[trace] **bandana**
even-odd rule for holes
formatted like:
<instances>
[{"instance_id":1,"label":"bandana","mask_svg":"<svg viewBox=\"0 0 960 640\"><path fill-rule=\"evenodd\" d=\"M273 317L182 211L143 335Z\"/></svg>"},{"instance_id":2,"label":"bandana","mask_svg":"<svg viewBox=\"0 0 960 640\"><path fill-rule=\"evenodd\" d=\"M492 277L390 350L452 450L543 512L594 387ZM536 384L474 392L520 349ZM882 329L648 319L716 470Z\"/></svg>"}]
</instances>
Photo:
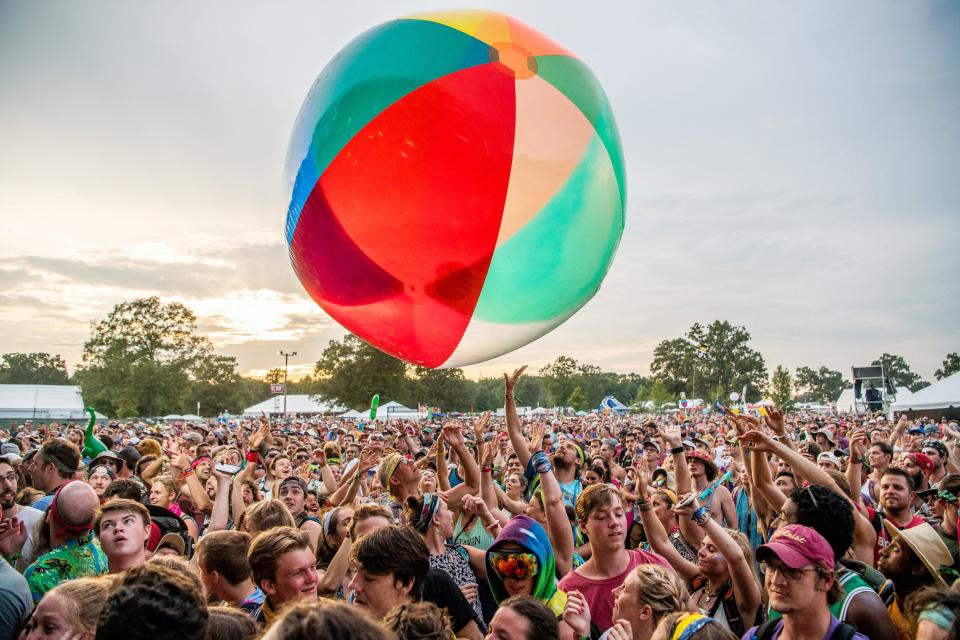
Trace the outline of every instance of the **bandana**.
<instances>
[{"instance_id":1,"label":"bandana","mask_svg":"<svg viewBox=\"0 0 960 640\"><path fill-rule=\"evenodd\" d=\"M433 518L437 511L440 503L440 499L438 494L430 493L423 494L423 506L420 515L413 524L414 528L422 534L425 534L429 528Z\"/></svg>"},{"instance_id":2,"label":"bandana","mask_svg":"<svg viewBox=\"0 0 960 640\"><path fill-rule=\"evenodd\" d=\"M195 470L199 465L205 462L209 464L211 462L211 458L208 456L202 456L195 459L191 464L191 468Z\"/></svg>"},{"instance_id":3,"label":"bandana","mask_svg":"<svg viewBox=\"0 0 960 640\"><path fill-rule=\"evenodd\" d=\"M53 521L58 527L74 537L78 537L88 532L92 529L92 522L80 524L71 524L66 522L60 514L57 507L59 496L65 487L74 482L82 482L77 480L72 480L63 484L56 492L49 508L49 512Z\"/></svg>"},{"instance_id":4,"label":"bandana","mask_svg":"<svg viewBox=\"0 0 960 640\"><path fill-rule=\"evenodd\" d=\"M714 619L698 613L687 613L677 621L670 640L687 640L692 637L702 628L707 624L713 621Z\"/></svg>"}]
</instances>

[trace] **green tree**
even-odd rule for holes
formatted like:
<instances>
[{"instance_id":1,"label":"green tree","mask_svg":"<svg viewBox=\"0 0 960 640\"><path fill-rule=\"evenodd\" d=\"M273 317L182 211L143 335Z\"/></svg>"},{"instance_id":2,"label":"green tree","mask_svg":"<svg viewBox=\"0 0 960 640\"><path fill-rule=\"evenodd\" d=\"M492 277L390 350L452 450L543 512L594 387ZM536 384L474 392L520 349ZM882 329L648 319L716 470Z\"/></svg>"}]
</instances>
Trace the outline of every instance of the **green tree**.
<instances>
[{"instance_id":1,"label":"green tree","mask_svg":"<svg viewBox=\"0 0 960 640\"><path fill-rule=\"evenodd\" d=\"M952 352L947 355L942 364L942 368L936 370L934 374L937 380L941 380L959 371L960 371L960 355L956 352Z\"/></svg>"},{"instance_id":2,"label":"green tree","mask_svg":"<svg viewBox=\"0 0 960 640\"><path fill-rule=\"evenodd\" d=\"M844 389L850 388L852 385L848 380L844 380L841 372L822 366L817 369L803 366L796 369L795 384L801 402L813 402L825 404L836 401Z\"/></svg>"},{"instance_id":3,"label":"green tree","mask_svg":"<svg viewBox=\"0 0 960 640\"><path fill-rule=\"evenodd\" d=\"M567 356L559 356L556 360L546 365L539 370L551 404L559 406L565 404L577 385L577 378L579 365L577 361Z\"/></svg>"},{"instance_id":4,"label":"green tree","mask_svg":"<svg viewBox=\"0 0 960 640\"><path fill-rule=\"evenodd\" d=\"M650 389L649 394L648 401L652 403L653 409L656 413L661 413L664 405L675 400L675 396L669 392L665 383L661 379L656 379Z\"/></svg>"},{"instance_id":5,"label":"green tree","mask_svg":"<svg viewBox=\"0 0 960 640\"><path fill-rule=\"evenodd\" d=\"M238 364L235 357L212 355L202 359L192 372L192 382L189 396L180 408L180 413L193 413L199 401L202 415L217 415L224 411L239 413L262 398L268 390L266 383L254 380L255 385L244 384L244 379L238 374Z\"/></svg>"},{"instance_id":6,"label":"green tree","mask_svg":"<svg viewBox=\"0 0 960 640\"><path fill-rule=\"evenodd\" d=\"M0 384L44 384L55 385L69 383L65 361L58 355L39 353L5 353L0 360Z\"/></svg>"},{"instance_id":7,"label":"green tree","mask_svg":"<svg viewBox=\"0 0 960 640\"><path fill-rule=\"evenodd\" d=\"M576 386L571 393L565 405L571 407L574 409L579 411L587 409L587 402L585 394L580 386Z\"/></svg>"},{"instance_id":8,"label":"green tree","mask_svg":"<svg viewBox=\"0 0 960 640\"><path fill-rule=\"evenodd\" d=\"M648 385L644 384L638 386L636 392L630 405L642 412L646 408L646 403L650 398L650 393L651 389Z\"/></svg>"},{"instance_id":9,"label":"green tree","mask_svg":"<svg viewBox=\"0 0 960 640\"><path fill-rule=\"evenodd\" d=\"M105 319L93 325L91 337L84 345L82 364L78 368L76 378L83 390L85 400L103 412L120 417L162 415L181 407L190 390L191 374L212 352L212 346L206 337L198 334L196 318L188 308L178 303L163 304L156 296L118 304Z\"/></svg>"},{"instance_id":10,"label":"green tree","mask_svg":"<svg viewBox=\"0 0 960 640\"><path fill-rule=\"evenodd\" d=\"M268 384L279 384L284 382L284 369L280 368L271 368L264 377L264 381Z\"/></svg>"},{"instance_id":11,"label":"green tree","mask_svg":"<svg viewBox=\"0 0 960 640\"><path fill-rule=\"evenodd\" d=\"M791 409L794 403L793 396L793 386L791 376L789 370L781 365L778 365L774 371L771 381L770 395L770 399L775 403L777 407L785 411Z\"/></svg>"},{"instance_id":12,"label":"green tree","mask_svg":"<svg viewBox=\"0 0 960 640\"><path fill-rule=\"evenodd\" d=\"M472 408L476 411L493 411L504 406L504 383L502 378L481 378L473 388ZM525 399L516 389L515 392L518 404L522 405L526 403ZM524 381L526 377L521 377L520 384Z\"/></svg>"},{"instance_id":13,"label":"green tree","mask_svg":"<svg viewBox=\"0 0 960 640\"><path fill-rule=\"evenodd\" d=\"M910 367L901 356L885 353L871 363L874 366L882 365L886 376L890 377L896 387L906 386L910 391L915 392L930 385L917 374L911 371Z\"/></svg>"},{"instance_id":14,"label":"green tree","mask_svg":"<svg viewBox=\"0 0 960 640\"><path fill-rule=\"evenodd\" d=\"M718 320L705 327L698 323L694 324L685 336L660 342L655 349L650 371L663 382L670 393L676 395L683 391L691 397L710 395L702 391L719 389L739 391L747 385L747 401L758 400L766 386L767 374L763 356L749 346L750 335L744 327L732 325L728 322Z\"/></svg>"},{"instance_id":15,"label":"green tree","mask_svg":"<svg viewBox=\"0 0 960 640\"><path fill-rule=\"evenodd\" d=\"M314 375L318 380L318 396L355 409L369 406L370 398L375 394L380 394L382 401L395 400L402 402L410 402L411 390L406 377L408 365L402 361L384 353L362 341L353 334L348 334L341 340L331 340L315 365Z\"/></svg>"},{"instance_id":16,"label":"green tree","mask_svg":"<svg viewBox=\"0 0 960 640\"><path fill-rule=\"evenodd\" d=\"M416 382L415 386L416 400L432 407L437 406L444 411L462 411L468 409L472 399L469 385L464 377L463 370L458 368L450 369L432 369L418 366L414 368Z\"/></svg>"}]
</instances>

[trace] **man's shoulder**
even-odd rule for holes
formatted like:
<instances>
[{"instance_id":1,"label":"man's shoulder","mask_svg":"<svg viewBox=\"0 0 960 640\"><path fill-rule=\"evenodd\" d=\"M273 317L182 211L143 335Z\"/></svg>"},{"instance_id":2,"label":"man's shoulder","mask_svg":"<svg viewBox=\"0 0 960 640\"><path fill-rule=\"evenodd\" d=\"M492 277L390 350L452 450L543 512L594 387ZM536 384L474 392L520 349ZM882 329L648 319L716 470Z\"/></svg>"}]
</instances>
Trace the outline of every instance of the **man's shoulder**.
<instances>
[{"instance_id":1,"label":"man's shoulder","mask_svg":"<svg viewBox=\"0 0 960 640\"><path fill-rule=\"evenodd\" d=\"M654 564L662 566L666 568L671 568L669 562L662 556L654 552L647 551L640 549L627 550L631 557L630 569L642 564Z\"/></svg>"}]
</instances>

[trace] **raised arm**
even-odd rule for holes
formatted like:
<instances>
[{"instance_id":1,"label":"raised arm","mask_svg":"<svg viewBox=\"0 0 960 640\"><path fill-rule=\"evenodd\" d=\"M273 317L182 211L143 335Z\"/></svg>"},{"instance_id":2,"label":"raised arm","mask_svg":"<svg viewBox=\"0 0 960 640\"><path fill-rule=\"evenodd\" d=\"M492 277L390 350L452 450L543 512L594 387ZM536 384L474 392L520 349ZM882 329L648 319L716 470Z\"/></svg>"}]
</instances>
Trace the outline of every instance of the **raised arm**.
<instances>
[{"instance_id":1,"label":"raised arm","mask_svg":"<svg viewBox=\"0 0 960 640\"><path fill-rule=\"evenodd\" d=\"M438 482L438 488L445 493L451 489L445 446L442 436L439 433L434 444L436 448L436 470Z\"/></svg>"},{"instance_id":2,"label":"raised arm","mask_svg":"<svg viewBox=\"0 0 960 640\"><path fill-rule=\"evenodd\" d=\"M561 488L553 472L553 466L548 456L542 451L538 451L532 455L534 467L540 477L540 485L544 510L547 521L547 533L554 551L558 575L562 577L568 573L572 567L574 545L572 528L564 506Z\"/></svg>"},{"instance_id":3,"label":"raised arm","mask_svg":"<svg viewBox=\"0 0 960 640\"><path fill-rule=\"evenodd\" d=\"M654 512L648 489L649 477L645 470L638 470L637 492L641 519L647 539L654 551L664 557L679 574L689 581L700 573L698 567L684 558L671 543L661 522Z\"/></svg>"},{"instance_id":4,"label":"raised arm","mask_svg":"<svg viewBox=\"0 0 960 640\"><path fill-rule=\"evenodd\" d=\"M673 457L674 463L674 472L677 483L677 493L687 493L691 491L691 478L682 444L682 436L680 428L676 426L660 427L660 434L670 448L670 453Z\"/></svg>"},{"instance_id":5,"label":"raised arm","mask_svg":"<svg viewBox=\"0 0 960 640\"><path fill-rule=\"evenodd\" d=\"M525 365L517 369L511 377L504 373L505 389L504 395L507 431L514 449L523 468L527 467L531 454L523 436L520 421L516 409L514 393L517 382L527 367Z\"/></svg>"},{"instance_id":6,"label":"raised arm","mask_svg":"<svg viewBox=\"0 0 960 640\"><path fill-rule=\"evenodd\" d=\"M350 564L350 557L352 549L352 540L348 533L331 560L326 570L319 579L317 587L318 593L325 595L335 594L338 590L347 574Z\"/></svg>"},{"instance_id":7,"label":"raised arm","mask_svg":"<svg viewBox=\"0 0 960 640\"><path fill-rule=\"evenodd\" d=\"M692 503L683 507L674 507L675 512L690 516L697 525L702 527L713 545L727 561L733 585L735 600L743 620L752 620L756 614L761 602L761 590L753 568L737 542L727 533L726 529L710 517L708 510L700 506L695 497Z\"/></svg>"},{"instance_id":8,"label":"raised arm","mask_svg":"<svg viewBox=\"0 0 960 640\"><path fill-rule=\"evenodd\" d=\"M212 472L217 481L217 491L212 510L207 532L218 531L226 529L228 525L232 478L230 475L217 471L215 467ZM236 492L242 495L242 491L238 488Z\"/></svg>"}]
</instances>

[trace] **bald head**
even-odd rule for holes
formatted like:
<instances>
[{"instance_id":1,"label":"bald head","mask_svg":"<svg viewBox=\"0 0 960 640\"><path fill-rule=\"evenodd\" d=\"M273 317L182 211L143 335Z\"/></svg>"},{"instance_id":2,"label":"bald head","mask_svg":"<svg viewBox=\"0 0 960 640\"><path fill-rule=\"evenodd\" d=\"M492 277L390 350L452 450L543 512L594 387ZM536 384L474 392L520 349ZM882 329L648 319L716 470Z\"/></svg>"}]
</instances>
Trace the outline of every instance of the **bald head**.
<instances>
[{"instance_id":1,"label":"bald head","mask_svg":"<svg viewBox=\"0 0 960 640\"><path fill-rule=\"evenodd\" d=\"M92 523L99 505L99 500L93 489L86 482L74 481L64 486L56 498L56 506L57 512L65 524L78 526Z\"/></svg>"}]
</instances>

